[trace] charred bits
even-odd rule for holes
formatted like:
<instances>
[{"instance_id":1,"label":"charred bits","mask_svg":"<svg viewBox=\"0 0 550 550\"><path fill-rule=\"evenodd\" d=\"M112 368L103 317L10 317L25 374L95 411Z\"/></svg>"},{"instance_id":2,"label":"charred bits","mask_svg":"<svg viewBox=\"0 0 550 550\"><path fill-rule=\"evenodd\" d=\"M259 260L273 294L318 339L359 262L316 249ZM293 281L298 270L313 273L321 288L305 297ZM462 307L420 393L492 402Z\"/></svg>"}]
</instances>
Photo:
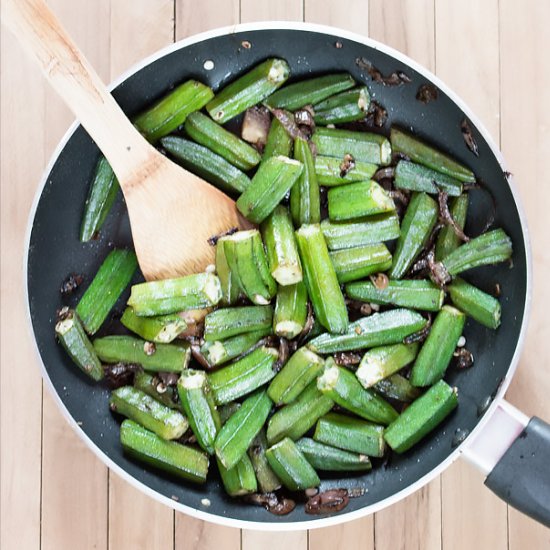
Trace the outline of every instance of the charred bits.
<instances>
[{"instance_id":1,"label":"charred bits","mask_svg":"<svg viewBox=\"0 0 550 550\"><path fill-rule=\"evenodd\" d=\"M63 282L60 288L60 293L63 295L69 295L73 293L82 283L84 279L83 275L74 273L70 273L67 277Z\"/></svg>"},{"instance_id":2,"label":"charred bits","mask_svg":"<svg viewBox=\"0 0 550 550\"><path fill-rule=\"evenodd\" d=\"M456 368L461 369L466 369L472 367L474 363L474 358L473 354L469 350L464 347L459 347L461 348L457 348L453 354L453 356L456 360Z\"/></svg>"},{"instance_id":3,"label":"charred bits","mask_svg":"<svg viewBox=\"0 0 550 550\"><path fill-rule=\"evenodd\" d=\"M463 119L460 126L463 138L468 148L474 155L479 156L478 146L476 141L473 135L472 130L469 123L467 119Z\"/></svg>"},{"instance_id":4,"label":"charred bits","mask_svg":"<svg viewBox=\"0 0 550 550\"><path fill-rule=\"evenodd\" d=\"M317 494L308 499L305 505L305 512L309 514L321 514L338 512L344 509L349 504L349 498L347 489L332 489Z\"/></svg>"},{"instance_id":5,"label":"charred bits","mask_svg":"<svg viewBox=\"0 0 550 550\"><path fill-rule=\"evenodd\" d=\"M220 238L227 236L229 236L237 232L238 231L238 227L233 227L222 233L215 235L214 235L207 239L207 241L211 246L215 246Z\"/></svg>"},{"instance_id":6,"label":"charred bits","mask_svg":"<svg viewBox=\"0 0 550 550\"><path fill-rule=\"evenodd\" d=\"M374 66L370 61L363 57L361 57L356 59L356 64L361 68L366 70L373 81L383 84L385 86L399 86L403 84L411 82L411 78L404 72L400 70L396 70L387 76L384 76L379 69Z\"/></svg>"},{"instance_id":7,"label":"charred bits","mask_svg":"<svg viewBox=\"0 0 550 550\"><path fill-rule=\"evenodd\" d=\"M123 386L132 384L135 373L140 372L142 369L140 365L132 363L118 363L112 364L103 365L103 368L106 382L111 389L115 389Z\"/></svg>"},{"instance_id":8,"label":"charred bits","mask_svg":"<svg viewBox=\"0 0 550 550\"><path fill-rule=\"evenodd\" d=\"M430 83L426 83L419 87L415 98L425 104L438 99L438 89L434 84Z\"/></svg>"}]
</instances>

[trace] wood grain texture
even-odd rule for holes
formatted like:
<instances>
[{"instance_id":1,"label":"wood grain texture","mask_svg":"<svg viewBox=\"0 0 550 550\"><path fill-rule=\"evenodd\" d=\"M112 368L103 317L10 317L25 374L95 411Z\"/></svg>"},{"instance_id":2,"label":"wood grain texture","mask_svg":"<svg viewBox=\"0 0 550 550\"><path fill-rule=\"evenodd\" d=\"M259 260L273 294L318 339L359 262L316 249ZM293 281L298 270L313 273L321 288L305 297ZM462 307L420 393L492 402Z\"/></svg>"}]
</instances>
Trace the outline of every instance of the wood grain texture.
<instances>
[{"instance_id":1,"label":"wood grain texture","mask_svg":"<svg viewBox=\"0 0 550 550\"><path fill-rule=\"evenodd\" d=\"M247 0L240 0L240 22L245 23L255 21L282 20L294 20L303 21L303 4L302 0L285 0L269 1Z\"/></svg>"},{"instance_id":2,"label":"wood grain texture","mask_svg":"<svg viewBox=\"0 0 550 550\"><path fill-rule=\"evenodd\" d=\"M239 0L225 0L222 2L203 1L191 3L187 0L176 0L176 40L179 40L190 35L216 28L232 25L239 23L240 4Z\"/></svg>"},{"instance_id":3,"label":"wood grain texture","mask_svg":"<svg viewBox=\"0 0 550 550\"><path fill-rule=\"evenodd\" d=\"M313 530L309 531L309 550L342 550L359 548L362 550L370 550L375 548L374 525L374 519L371 515L363 518L335 526Z\"/></svg>"},{"instance_id":4,"label":"wood grain texture","mask_svg":"<svg viewBox=\"0 0 550 550\"><path fill-rule=\"evenodd\" d=\"M266 532L246 530L242 530L241 546L242 550L298 550L307 549L308 545L308 531L290 532Z\"/></svg>"},{"instance_id":5,"label":"wood grain texture","mask_svg":"<svg viewBox=\"0 0 550 550\"><path fill-rule=\"evenodd\" d=\"M176 513L175 534L175 550L239 550L241 547L241 530L239 529L226 527L199 520L190 516L183 514Z\"/></svg>"}]
</instances>

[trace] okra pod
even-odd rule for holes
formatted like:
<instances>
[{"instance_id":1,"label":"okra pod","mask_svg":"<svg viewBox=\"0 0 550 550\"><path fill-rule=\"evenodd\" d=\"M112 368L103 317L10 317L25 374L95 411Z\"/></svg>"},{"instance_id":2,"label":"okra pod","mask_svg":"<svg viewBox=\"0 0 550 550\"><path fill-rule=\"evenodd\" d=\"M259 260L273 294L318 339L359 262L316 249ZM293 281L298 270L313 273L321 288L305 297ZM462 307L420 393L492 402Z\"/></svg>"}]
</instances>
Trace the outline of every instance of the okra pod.
<instances>
[{"instance_id":1,"label":"okra pod","mask_svg":"<svg viewBox=\"0 0 550 550\"><path fill-rule=\"evenodd\" d=\"M177 136L168 136L159 140L162 146L175 160L179 164L226 192L236 194L241 193L251 184L251 180L246 174L223 158L206 147Z\"/></svg>"},{"instance_id":2,"label":"okra pod","mask_svg":"<svg viewBox=\"0 0 550 550\"><path fill-rule=\"evenodd\" d=\"M320 208L320 196L319 185L312 153L307 141L298 137L294 143L294 158L303 164L303 170L297 181L292 187L290 193L290 210L294 224L298 227L305 224L319 223L321 217Z\"/></svg>"},{"instance_id":3,"label":"okra pod","mask_svg":"<svg viewBox=\"0 0 550 550\"><path fill-rule=\"evenodd\" d=\"M76 312L87 332L92 335L100 328L118 299L131 280L138 265L135 253L131 250L115 249L110 252L103 262L91 283L81 298L76 308Z\"/></svg>"},{"instance_id":4,"label":"okra pod","mask_svg":"<svg viewBox=\"0 0 550 550\"><path fill-rule=\"evenodd\" d=\"M132 286L128 304L138 316L152 316L210 307L218 304L222 296L220 282L217 276L209 273L199 273L178 278L155 281L137 284Z\"/></svg>"},{"instance_id":5,"label":"okra pod","mask_svg":"<svg viewBox=\"0 0 550 550\"><path fill-rule=\"evenodd\" d=\"M327 359L324 372L317 380L317 388L324 394L329 396L335 403L361 417L370 421L386 425L390 424L399 415L393 407L373 391L363 388L354 374L345 368L337 366L332 359Z\"/></svg>"},{"instance_id":6,"label":"okra pod","mask_svg":"<svg viewBox=\"0 0 550 550\"><path fill-rule=\"evenodd\" d=\"M339 285L336 273L332 264L322 232L318 224L303 225L296 233L297 242L304 273L304 278L308 293L317 317L322 325L332 333L344 333L348 326L348 314L343 295Z\"/></svg>"},{"instance_id":7,"label":"okra pod","mask_svg":"<svg viewBox=\"0 0 550 550\"><path fill-rule=\"evenodd\" d=\"M175 390L172 386L168 386L162 383L160 379L146 372L137 372L134 377L134 387L166 406L172 409L179 409L179 406L176 402Z\"/></svg>"},{"instance_id":8,"label":"okra pod","mask_svg":"<svg viewBox=\"0 0 550 550\"><path fill-rule=\"evenodd\" d=\"M266 456L271 467L286 488L292 491L296 491L316 487L320 484L320 480L317 474L293 441L287 437L266 450Z\"/></svg>"},{"instance_id":9,"label":"okra pod","mask_svg":"<svg viewBox=\"0 0 550 550\"><path fill-rule=\"evenodd\" d=\"M475 182L475 175L471 170L456 161L449 156L427 144L417 138L392 126L390 133L390 139L392 148L394 152L404 154L413 161L421 164L465 183L471 183Z\"/></svg>"},{"instance_id":10,"label":"okra pod","mask_svg":"<svg viewBox=\"0 0 550 550\"><path fill-rule=\"evenodd\" d=\"M230 269L225 252L224 242L224 238L220 238L216 245L216 254L215 258L216 272L220 282L222 297L220 303L226 306L234 304L238 300L241 290L238 283L237 277Z\"/></svg>"},{"instance_id":11,"label":"okra pod","mask_svg":"<svg viewBox=\"0 0 550 550\"><path fill-rule=\"evenodd\" d=\"M270 304L265 306L248 306L228 308L220 308L206 315L204 322L204 339L208 342L226 339L238 335L262 330L271 328L273 317L273 308Z\"/></svg>"},{"instance_id":12,"label":"okra pod","mask_svg":"<svg viewBox=\"0 0 550 550\"><path fill-rule=\"evenodd\" d=\"M241 408L241 402L233 401L218 407L218 411L222 425L236 412Z\"/></svg>"},{"instance_id":13,"label":"okra pod","mask_svg":"<svg viewBox=\"0 0 550 550\"><path fill-rule=\"evenodd\" d=\"M250 459L256 475L258 485L261 493L270 493L281 487L281 482L271 468L268 461L265 453L267 449L267 441L264 428L262 428L254 439L248 450L248 455Z\"/></svg>"},{"instance_id":14,"label":"okra pod","mask_svg":"<svg viewBox=\"0 0 550 550\"><path fill-rule=\"evenodd\" d=\"M186 342L175 344L152 344L144 340L128 336L113 335L95 339L93 343L95 351L100 359L107 363L121 363L139 364L146 370L156 372L160 371L179 372L187 368L190 358L190 345Z\"/></svg>"},{"instance_id":15,"label":"okra pod","mask_svg":"<svg viewBox=\"0 0 550 550\"><path fill-rule=\"evenodd\" d=\"M385 427L340 414L334 413L329 413L321 418L318 422L313 436L315 441L328 444L348 451L355 452L370 456L377 457L383 456L386 447L383 435Z\"/></svg>"},{"instance_id":16,"label":"okra pod","mask_svg":"<svg viewBox=\"0 0 550 550\"><path fill-rule=\"evenodd\" d=\"M411 371L410 380L413 385L422 387L432 385L444 376L464 327L465 317L464 313L449 305L445 305L437 315L429 334L418 355Z\"/></svg>"},{"instance_id":17,"label":"okra pod","mask_svg":"<svg viewBox=\"0 0 550 550\"><path fill-rule=\"evenodd\" d=\"M280 156L290 157L292 151L293 143L292 138L277 117L273 117L270 126L262 156L262 160L266 160L271 157Z\"/></svg>"},{"instance_id":18,"label":"okra pod","mask_svg":"<svg viewBox=\"0 0 550 550\"><path fill-rule=\"evenodd\" d=\"M330 397L320 392L317 388L316 382L312 381L293 402L279 409L269 420L267 428L267 435L268 443L271 445L281 440L286 437L296 440L305 434L315 423L318 419L329 411L333 407L334 403Z\"/></svg>"},{"instance_id":19,"label":"okra pod","mask_svg":"<svg viewBox=\"0 0 550 550\"><path fill-rule=\"evenodd\" d=\"M392 148L388 139L383 135L364 132L319 127L316 130L311 138L317 149L317 153L322 156L328 156L343 159L347 155L351 155L353 160L372 164L385 165L391 163Z\"/></svg>"},{"instance_id":20,"label":"okra pod","mask_svg":"<svg viewBox=\"0 0 550 550\"><path fill-rule=\"evenodd\" d=\"M218 405L226 403L250 393L268 382L275 376L274 363L278 358L278 354L277 350L263 346L253 351L241 359L209 375L209 380L215 400Z\"/></svg>"},{"instance_id":21,"label":"okra pod","mask_svg":"<svg viewBox=\"0 0 550 550\"><path fill-rule=\"evenodd\" d=\"M187 328L187 324L183 318L175 314L165 315L150 317L137 316L131 307L127 307L124 312L121 318L121 323L127 328L147 341L158 343L170 343L182 332Z\"/></svg>"},{"instance_id":22,"label":"okra pod","mask_svg":"<svg viewBox=\"0 0 550 550\"><path fill-rule=\"evenodd\" d=\"M462 182L456 179L421 165L412 162L401 160L396 164L394 182L396 188L420 192L424 192L437 195L439 191L445 191L449 196L458 197L462 192Z\"/></svg>"},{"instance_id":23,"label":"okra pod","mask_svg":"<svg viewBox=\"0 0 550 550\"><path fill-rule=\"evenodd\" d=\"M342 221L395 211L395 205L392 199L384 189L377 182L371 181L358 182L331 188L328 192L328 205L329 219L332 221Z\"/></svg>"},{"instance_id":24,"label":"okra pod","mask_svg":"<svg viewBox=\"0 0 550 550\"><path fill-rule=\"evenodd\" d=\"M453 282L448 288L449 294L452 301L460 310L488 328L495 329L500 325L501 313L501 306L497 299L474 286L459 278L455 278Z\"/></svg>"},{"instance_id":25,"label":"okra pod","mask_svg":"<svg viewBox=\"0 0 550 550\"><path fill-rule=\"evenodd\" d=\"M129 419L123 421L120 431L121 444L127 453L141 461L184 479L195 482L204 483L207 477L209 461L206 454L192 447L182 445L173 441L167 441Z\"/></svg>"},{"instance_id":26,"label":"okra pod","mask_svg":"<svg viewBox=\"0 0 550 550\"><path fill-rule=\"evenodd\" d=\"M268 388L267 392L272 401L277 404L288 404L298 397L307 386L322 372L324 365L324 361L321 357L304 347L297 350L289 359L282 369L271 382Z\"/></svg>"},{"instance_id":27,"label":"okra pod","mask_svg":"<svg viewBox=\"0 0 550 550\"><path fill-rule=\"evenodd\" d=\"M365 388L369 388L375 385L381 380L386 378L397 372L407 365L413 362L417 355L418 351L418 343L406 344L401 343L388 346L384 346L371 349L365 353L355 374L361 385Z\"/></svg>"},{"instance_id":28,"label":"okra pod","mask_svg":"<svg viewBox=\"0 0 550 550\"><path fill-rule=\"evenodd\" d=\"M259 340L272 332L270 327L260 330L237 335L224 340L208 341L201 346L201 352L205 357L211 366L217 366L225 363L249 351Z\"/></svg>"},{"instance_id":29,"label":"okra pod","mask_svg":"<svg viewBox=\"0 0 550 550\"><path fill-rule=\"evenodd\" d=\"M394 309L364 317L350 324L346 333L340 335L327 333L321 334L308 343L308 348L317 353L326 354L342 351L347 351L399 343L407 336L424 328L427 322L419 313L406 309Z\"/></svg>"},{"instance_id":30,"label":"okra pod","mask_svg":"<svg viewBox=\"0 0 550 550\"><path fill-rule=\"evenodd\" d=\"M410 404L392 424L386 429L384 437L388 445L397 453L404 453L439 425L454 409L458 404L457 388L453 388L442 380L431 387L427 392Z\"/></svg>"},{"instance_id":31,"label":"okra pod","mask_svg":"<svg viewBox=\"0 0 550 550\"><path fill-rule=\"evenodd\" d=\"M348 90L332 96L321 102L314 105L314 120L317 125L339 124L361 120L365 117L370 104L370 96L367 87L363 86L358 88Z\"/></svg>"},{"instance_id":32,"label":"okra pod","mask_svg":"<svg viewBox=\"0 0 550 550\"><path fill-rule=\"evenodd\" d=\"M263 223L261 227L263 240L265 244L270 271L274 279L282 286L293 285L302 280L302 271L296 241L294 234L294 229L289 211L286 207L279 205L275 209Z\"/></svg>"},{"instance_id":33,"label":"okra pod","mask_svg":"<svg viewBox=\"0 0 550 550\"><path fill-rule=\"evenodd\" d=\"M306 323L307 315L307 290L303 281L294 285L284 286L279 286L276 299L275 310L273 320L273 329L276 334L287 339L292 339L302 332Z\"/></svg>"},{"instance_id":34,"label":"okra pod","mask_svg":"<svg viewBox=\"0 0 550 550\"><path fill-rule=\"evenodd\" d=\"M418 193L413 195L410 201L404 216L401 227L401 234L397 241L396 248L393 255L393 261L392 266L389 272L390 277L394 279L400 279L405 275L428 240L437 220L439 213L438 204L430 197L424 193Z\"/></svg>"},{"instance_id":35,"label":"okra pod","mask_svg":"<svg viewBox=\"0 0 550 550\"><path fill-rule=\"evenodd\" d=\"M80 233L80 242L88 242L99 232L116 198L120 187L115 175L110 165L103 155L101 155L96 166L93 178L91 182L84 208L84 212L81 224Z\"/></svg>"},{"instance_id":36,"label":"okra pod","mask_svg":"<svg viewBox=\"0 0 550 550\"><path fill-rule=\"evenodd\" d=\"M435 255L436 261L440 261L458 247L462 243L453 228L449 225L445 225L440 231L436 242ZM459 228L463 230L465 225L467 214L469 198L467 194L463 194L458 197L453 198L450 203L449 209L451 215Z\"/></svg>"},{"instance_id":37,"label":"okra pod","mask_svg":"<svg viewBox=\"0 0 550 550\"><path fill-rule=\"evenodd\" d=\"M189 80L179 86L162 98L152 107L148 109L134 120L135 125L148 141L153 142L177 129L181 125L189 114L202 108L214 97L213 91L207 86L194 80Z\"/></svg>"},{"instance_id":38,"label":"okra pod","mask_svg":"<svg viewBox=\"0 0 550 550\"><path fill-rule=\"evenodd\" d=\"M265 391L259 391L247 398L242 404L240 408L232 415L229 418L222 427L216 437L214 448L218 459L226 468L230 469L238 463L242 456L246 454L247 450L258 433L264 424L272 407L272 402Z\"/></svg>"},{"instance_id":39,"label":"okra pod","mask_svg":"<svg viewBox=\"0 0 550 550\"><path fill-rule=\"evenodd\" d=\"M305 105L318 103L331 96L354 86L355 82L352 76L346 73L340 74L332 74L301 81L288 85L274 93L264 102L271 107L276 108L284 108L292 111L305 106Z\"/></svg>"},{"instance_id":40,"label":"okra pod","mask_svg":"<svg viewBox=\"0 0 550 550\"><path fill-rule=\"evenodd\" d=\"M261 102L281 86L288 78L290 71L287 62L282 59L268 59L220 90L210 102L206 105L206 109L210 116L218 123L223 124L243 112L248 108Z\"/></svg>"},{"instance_id":41,"label":"okra pod","mask_svg":"<svg viewBox=\"0 0 550 550\"><path fill-rule=\"evenodd\" d=\"M346 159L318 155L315 159L315 171L319 185L330 187L337 186L362 181L369 181L378 168L378 165L359 161L346 162Z\"/></svg>"},{"instance_id":42,"label":"okra pod","mask_svg":"<svg viewBox=\"0 0 550 550\"><path fill-rule=\"evenodd\" d=\"M187 134L195 141L211 150L239 169L245 171L249 170L256 166L260 161L261 157L257 150L235 135L227 130L207 116L198 111L192 113L187 117L184 127Z\"/></svg>"},{"instance_id":43,"label":"okra pod","mask_svg":"<svg viewBox=\"0 0 550 550\"><path fill-rule=\"evenodd\" d=\"M452 276L473 268L485 265L489 265L508 260L511 258L513 252L511 238L501 229L496 229L487 232L461 245L441 260L448 273Z\"/></svg>"},{"instance_id":44,"label":"okra pod","mask_svg":"<svg viewBox=\"0 0 550 550\"><path fill-rule=\"evenodd\" d=\"M420 389L413 386L412 385L407 378L399 374L393 374L393 375L378 382L373 388L378 393L387 399L391 399L405 403L409 403L415 400L421 393Z\"/></svg>"},{"instance_id":45,"label":"okra pod","mask_svg":"<svg viewBox=\"0 0 550 550\"><path fill-rule=\"evenodd\" d=\"M229 469L225 468L218 458L217 462L219 471L225 489L229 496L235 497L257 492L257 483L253 467L249 457L245 454L233 468Z\"/></svg>"},{"instance_id":46,"label":"okra pod","mask_svg":"<svg viewBox=\"0 0 550 550\"><path fill-rule=\"evenodd\" d=\"M326 219L321 222L321 229L330 250L338 250L352 248L392 240L398 238L400 234L399 216L392 212L392 213L369 217L351 222L332 222Z\"/></svg>"},{"instance_id":47,"label":"okra pod","mask_svg":"<svg viewBox=\"0 0 550 550\"><path fill-rule=\"evenodd\" d=\"M168 407L159 402L147 394L131 386L124 386L114 390L111 394L110 399L110 409L136 422L166 440L177 439L183 435L189 426L188 420L178 411Z\"/></svg>"},{"instance_id":48,"label":"okra pod","mask_svg":"<svg viewBox=\"0 0 550 550\"><path fill-rule=\"evenodd\" d=\"M338 471L345 472L370 470L372 466L368 456L364 454L358 454L334 447L333 442L329 445L316 441L310 438L301 438L296 442L296 446L304 455L307 461L316 469L328 471Z\"/></svg>"},{"instance_id":49,"label":"okra pod","mask_svg":"<svg viewBox=\"0 0 550 550\"><path fill-rule=\"evenodd\" d=\"M209 454L215 454L214 444L221 427L221 420L214 401L212 392L206 374L202 371L191 369L186 369L181 375L178 381L177 386L178 393L182 407L187 417L192 430L201 448Z\"/></svg>"},{"instance_id":50,"label":"okra pod","mask_svg":"<svg viewBox=\"0 0 550 550\"><path fill-rule=\"evenodd\" d=\"M392 255L384 244L380 243L378 244L373 244L330 252L330 258L334 267L339 283L344 283L363 278L371 274L385 271L391 267L392 261Z\"/></svg>"},{"instance_id":51,"label":"okra pod","mask_svg":"<svg viewBox=\"0 0 550 550\"><path fill-rule=\"evenodd\" d=\"M445 292L432 282L428 280L404 280L390 280L385 288L377 288L371 281L359 281L347 284L345 288L346 295L353 299L383 305L391 305L426 311L436 311L440 310L443 304L445 296Z\"/></svg>"},{"instance_id":52,"label":"okra pod","mask_svg":"<svg viewBox=\"0 0 550 550\"><path fill-rule=\"evenodd\" d=\"M237 208L247 219L254 223L260 223L266 219L296 182L303 170L303 165L298 161L282 156L275 156L261 162L257 171L248 187L236 201Z\"/></svg>"},{"instance_id":53,"label":"okra pod","mask_svg":"<svg viewBox=\"0 0 550 550\"><path fill-rule=\"evenodd\" d=\"M56 336L63 347L76 365L86 374L96 381L102 380L104 374L101 362L98 357L91 342L75 312L71 310L65 318L57 323L55 327Z\"/></svg>"}]
</instances>

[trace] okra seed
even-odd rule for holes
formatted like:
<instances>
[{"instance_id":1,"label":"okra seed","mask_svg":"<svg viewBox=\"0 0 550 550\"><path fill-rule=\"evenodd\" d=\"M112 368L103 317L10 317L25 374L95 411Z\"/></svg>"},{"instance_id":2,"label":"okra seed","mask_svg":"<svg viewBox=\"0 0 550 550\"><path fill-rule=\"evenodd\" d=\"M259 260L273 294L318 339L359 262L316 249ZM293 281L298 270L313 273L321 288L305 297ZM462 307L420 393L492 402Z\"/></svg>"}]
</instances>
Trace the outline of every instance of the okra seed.
<instances>
[{"instance_id":1,"label":"okra seed","mask_svg":"<svg viewBox=\"0 0 550 550\"><path fill-rule=\"evenodd\" d=\"M373 311L378 312L380 310L380 306L379 304L371 303L370 302L370 306Z\"/></svg>"},{"instance_id":2,"label":"okra seed","mask_svg":"<svg viewBox=\"0 0 550 550\"><path fill-rule=\"evenodd\" d=\"M305 490L305 494L307 497L311 497L317 495L319 491L318 488L313 487Z\"/></svg>"},{"instance_id":3,"label":"okra seed","mask_svg":"<svg viewBox=\"0 0 550 550\"><path fill-rule=\"evenodd\" d=\"M201 498L201 504L204 506L209 506L211 505L211 501L207 498L203 498L202 500Z\"/></svg>"},{"instance_id":4,"label":"okra seed","mask_svg":"<svg viewBox=\"0 0 550 550\"><path fill-rule=\"evenodd\" d=\"M166 392L167 390L167 385L162 382L160 382L156 387L156 391L160 394L162 394Z\"/></svg>"},{"instance_id":5,"label":"okra seed","mask_svg":"<svg viewBox=\"0 0 550 550\"><path fill-rule=\"evenodd\" d=\"M249 41L245 40L241 42L242 47L246 49L250 49L252 45L251 44Z\"/></svg>"},{"instance_id":6,"label":"okra seed","mask_svg":"<svg viewBox=\"0 0 550 550\"><path fill-rule=\"evenodd\" d=\"M149 356L153 355L156 351L156 347L154 343L146 341L143 346L143 350L146 355Z\"/></svg>"},{"instance_id":7,"label":"okra seed","mask_svg":"<svg viewBox=\"0 0 550 550\"><path fill-rule=\"evenodd\" d=\"M203 65L203 68L208 71L212 70L214 67L214 62L211 60L206 60Z\"/></svg>"},{"instance_id":8,"label":"okra seed","mask_svg":"<svg viewBox=\"0 0 550 550\"><path fill-rule=\"evenodd\" d=\"M335 44L335 48L337 49L341 49L343 46L343 44L339 41L338 40Z\"/></svg>"},{"instance_id":9,"label":"okra seed","mask_svg":"<svg viewBox=\"0 0 550 550\"><path fill-rule=\"evenodd\" d=\"M466 343L466 340L464 336L460 336L457 343L457 347L464 347Z\"/></svg>"},{"instance_id":10,"label":"okra seed","mask_svg":"<svg viewBox=\"0 0 550 550\"><path fill-rule=\"evenodd\" d=\"M210 264L206 266L205 271L207 273L215 273L216 269L214 264Z\"/></svg>"}]
</instances>

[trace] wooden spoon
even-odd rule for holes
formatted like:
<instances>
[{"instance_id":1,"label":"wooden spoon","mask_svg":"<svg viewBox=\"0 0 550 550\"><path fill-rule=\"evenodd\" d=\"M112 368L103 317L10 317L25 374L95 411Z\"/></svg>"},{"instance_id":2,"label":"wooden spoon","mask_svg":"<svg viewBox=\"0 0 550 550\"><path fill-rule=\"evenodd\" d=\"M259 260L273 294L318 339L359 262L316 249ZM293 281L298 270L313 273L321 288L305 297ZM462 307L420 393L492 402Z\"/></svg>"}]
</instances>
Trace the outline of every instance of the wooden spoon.
<instances>
[{"instance_id":1,"label":"wooden spoon","mask_svg":"<svg viewBox=\"0 0 550 550\"><path fill-rule=\"evenodd\" d=\"M2 0L2 20L39 63L48 81L71 109L96 143L111 165L119 181L127 204L135 249L141 270L147 280L169 278L200 271L214 261L214 247L207 243L208 238L234 227L243 227L248 224L237 212L234 201L205 181L171 162L144 139L127 118L89 63L42 0Z\"/></svg>"}]
</instances>

